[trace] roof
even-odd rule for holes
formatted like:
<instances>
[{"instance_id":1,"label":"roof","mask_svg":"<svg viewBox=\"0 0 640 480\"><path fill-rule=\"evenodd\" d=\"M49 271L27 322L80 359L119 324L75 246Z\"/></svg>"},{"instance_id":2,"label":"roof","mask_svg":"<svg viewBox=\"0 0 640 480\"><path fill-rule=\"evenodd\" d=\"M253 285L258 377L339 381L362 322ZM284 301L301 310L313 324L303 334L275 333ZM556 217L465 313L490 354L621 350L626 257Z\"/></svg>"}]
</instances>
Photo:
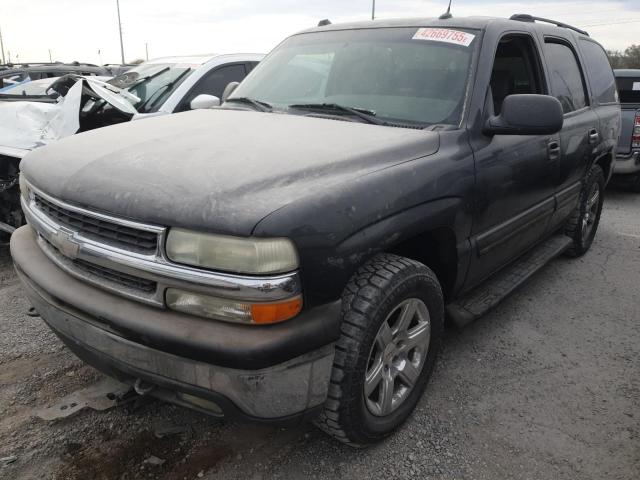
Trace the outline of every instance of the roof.
<instances>
[{"instance_id":1,"label":"roof","mask_svg":"<svg viewBox=\"0 0 640 480\"><path fill-rule=\"evenodd\" d=\"M523 21L504 18L480 16L460 17L454 17L442 20L438 18L420 18L386 19L374 20L337 24L332 24L321 27L316 27L302 31L301 33L305 33L318 31L341 30L373 28L406 27L426 27L455 28L485 30L490 24L500 26L506 28L513 28L517 25L522 27ZM533 25L543 25L550 28L559 28L547 23L536 23Z\"/></svg>"},{"instance_id":2,"label":"roof","mask_svg":"<svg viewBox=\"0 0 640 480\"><path fill-rule=\"evenodd\" d=\"M143 63L150 64L190 64L201 65L206 63L219 55L217 54L199 54L201 55L179 56L170 56L157 58L149 60Z\"/></svg>"},{"instance_id":3,"label":"roof","mask_svg":"<svg viewBox=\"0 0 640 480\"><path fill-rule=\"evenodd\" d=\"M61 64L58 63L54 64L40 64L25 66L20 66L1 70L4 75L23 72L50 72L54 73L63 72L106 72L105 68L93 65L85 64L74 65L72 64Z\"/></svg>"},{"instance_id":4,"label":"roof","mask_svg":"<svg viewBox=\"0 0 640 480\"><path fill-rule=\"evenodd\" d=\"M237 57L230 61L258 61L266 55L262 54L248 53L233 53L231 54L212 54L202 55L180 56L171 56L152 59L143 63L143 65L154 64L177 64L188 65L194 67L203 65L215 59L222 59L226 57Z\"/></svg>"},{"instance_id":5,"label":"roof","mask_svg":"<svg viewBox=\"0 0 640 480\"><path fill-rule=\"evenodd\" d=\"M640 77L640 69L615 69L614 72L615 76L618 77L626 78L631 77Z\"/></svg>"}]
</instances>

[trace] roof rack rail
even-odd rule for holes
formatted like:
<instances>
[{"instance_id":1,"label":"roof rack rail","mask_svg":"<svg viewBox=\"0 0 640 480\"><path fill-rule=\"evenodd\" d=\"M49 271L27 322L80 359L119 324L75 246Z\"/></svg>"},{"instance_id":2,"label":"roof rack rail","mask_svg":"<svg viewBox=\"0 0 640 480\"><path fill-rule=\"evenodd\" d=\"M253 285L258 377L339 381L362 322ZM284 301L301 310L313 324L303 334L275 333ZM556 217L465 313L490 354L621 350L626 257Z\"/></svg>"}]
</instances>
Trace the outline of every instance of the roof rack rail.
<instances>
[{"instance_id":1,"label":"roof rack rail","mask_svg":"<svg viewBox=\"0 0 640 480\"><path fill-rule=\"evenodd\" d=\"M537 21L552 24L562 28L567 28L574 31L584 35L589 36L588 32L586 31L561 22L545 18L533 16L528 14L515 14L510 17L510 20L533 23Z\"/></svg>"}]
</instances>

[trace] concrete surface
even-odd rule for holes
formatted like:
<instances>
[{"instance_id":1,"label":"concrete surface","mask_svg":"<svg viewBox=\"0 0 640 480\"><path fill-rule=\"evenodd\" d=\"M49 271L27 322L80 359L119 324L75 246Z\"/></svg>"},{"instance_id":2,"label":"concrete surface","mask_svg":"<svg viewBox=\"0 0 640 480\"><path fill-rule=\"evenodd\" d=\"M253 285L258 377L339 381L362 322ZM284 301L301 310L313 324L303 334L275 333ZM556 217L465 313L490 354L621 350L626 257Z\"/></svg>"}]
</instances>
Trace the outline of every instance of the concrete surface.
<instances>
[{"instance_id":1,"label":"concrete surface","mask_svg":"<svg viewBox=\"0 0 640 480\"><path fill-rule=\"evenodd\" d=\"M423 399L409 423L386 443L359 452L336 443L308 425L284 429L227 423L159 402L131 404L104 412L85 411L64 420L49 422L33 418L33 410L51 405L65 395L98 381L102 377L72 356L38 319L25 316L28 306L10 264L7 247L0 247L0 479L119 479L146 478L176 479L361 478L637 480L640 470L640 195L609 191L599 233L591 251L580 260L557 259L490 314L462 331L448 329L442 358Z\"/></svg>"}]
</instances>

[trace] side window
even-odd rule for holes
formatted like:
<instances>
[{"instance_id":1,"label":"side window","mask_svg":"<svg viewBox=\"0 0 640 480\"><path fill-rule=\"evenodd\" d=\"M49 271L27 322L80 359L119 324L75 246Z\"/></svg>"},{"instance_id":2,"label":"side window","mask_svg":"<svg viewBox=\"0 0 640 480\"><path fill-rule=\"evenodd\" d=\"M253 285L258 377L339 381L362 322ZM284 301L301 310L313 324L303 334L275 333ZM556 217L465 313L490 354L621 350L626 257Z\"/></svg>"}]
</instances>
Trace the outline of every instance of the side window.
<instances>
[{"instance_id":1,"label":"side window","mask_svg":"<svg viewBox=\"0 0 640 480\"><path fill-rule=\"evenodd\" d=\"M236 81L241 82L246 75L245 68L241 63L234 65L228 65L217 68L209 72L202 78L199 81L189 94L185 102L187 106L191 100L201 94L213 95L221 98L223 92L228 83Z\"/></svg>"},{"instance_id":2,"label":"side window","mask_svg":"<svg viewBox=\"0 0 640 480\"><path fill-rule=\"evenodd\" d=\"M617 101L615 79L609 62L606 54L602 47L596 43L588 40L581 40L581 47L584 54L586 68L589 74L590 83L592 88L594 97L599 104L614 103Z\"/></svg>"},{"instance_id":3,"label":"side window","mask_svg":"<svg viewBox=\"0 0 640 480\"><path fill-rule=\"evenodd\" d=\"M564 113L568 113L583 108L588 104L585 91L584 80L578 61L574 52L567 44L552 40L545 40L545 54L549 68L549 72L551 81L551 93L559 100L562 105Z\"/></svg>"},{"instance_id":4,"label":"side window","mask_svg":"<svg viewBox=\"0 0 640 480\"><path fill-rule=\"evenodd\" d=\"M544 94L540 72L540 63L538 55L531 38L526 35L507 35L500 40L493 65L490 85L495 115L500 113L504 99L508 96L514 94Z\"/></svg>"}]
</instances>

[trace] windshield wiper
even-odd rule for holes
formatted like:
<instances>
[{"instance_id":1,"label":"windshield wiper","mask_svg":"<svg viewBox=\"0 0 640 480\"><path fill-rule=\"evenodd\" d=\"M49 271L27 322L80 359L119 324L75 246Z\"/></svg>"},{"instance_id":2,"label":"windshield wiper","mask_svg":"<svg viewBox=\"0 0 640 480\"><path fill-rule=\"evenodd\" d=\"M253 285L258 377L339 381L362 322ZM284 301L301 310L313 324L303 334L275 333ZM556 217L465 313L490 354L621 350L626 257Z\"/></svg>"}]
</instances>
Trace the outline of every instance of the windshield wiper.
<instances>
[{"instance_id":1,"label":"windshield wiper","mask_svg":"<svg viewBox=\"0 0 640 480\"><path fill-rule=\"evenodd\" d=\"M384 125L388 126L394 124L375 118L376 113L374 111L355 107L349 107L333 103L311 103L309 104L299 104L289 105L289 108L305 110L323 111L338 115L342 115L346 114L358 117L368 123L378 125Z\"/></svg>"},{"instance_id":2,"label":"windshield wiper","mask_svg":"<svg viewBox=\"0 0 640 480\"><path fill-rule=\"evenodd\" d=\"M241 103L253 106L257 110L263 112L272 112L272 107L269 103L254 99L246 97L235 97L233 98L228 98L225 103Z\"/></svg>"}]
</instances>

